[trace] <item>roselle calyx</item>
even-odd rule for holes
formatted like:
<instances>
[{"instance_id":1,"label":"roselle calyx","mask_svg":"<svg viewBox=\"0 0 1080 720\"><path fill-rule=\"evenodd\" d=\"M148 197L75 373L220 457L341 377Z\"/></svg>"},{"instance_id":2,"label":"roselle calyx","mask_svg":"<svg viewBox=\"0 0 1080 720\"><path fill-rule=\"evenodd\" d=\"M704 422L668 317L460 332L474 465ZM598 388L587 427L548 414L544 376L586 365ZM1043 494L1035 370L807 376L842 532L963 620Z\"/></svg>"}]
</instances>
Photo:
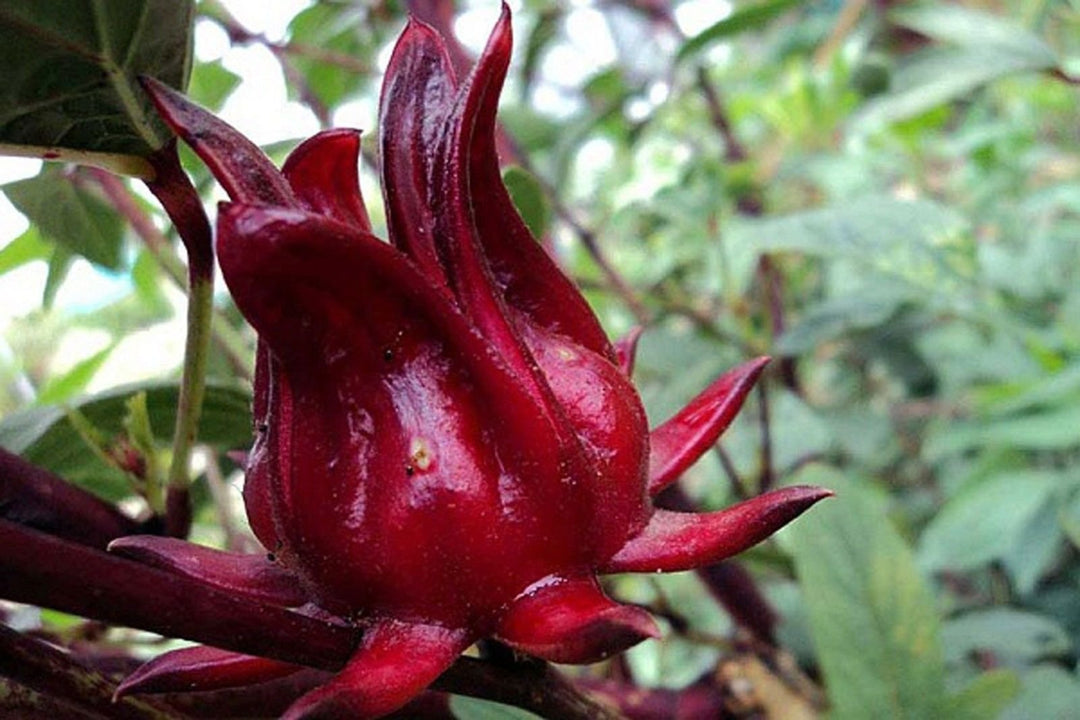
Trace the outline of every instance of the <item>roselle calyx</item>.
<instances>
[{"instance_id":1,"label":"roselle calyx","mask_svg":"<svg viewBox=\"0 0 1080 720\"><path fill-rule=\"evenodd\" d=\"M270 555L238 556L163 539L135 537L112 543L113 550L235 592L356 627L360 639L355 655L335 678L299 699L285 717L373 717L392 711L420 692L475 641L492 636L522 652L560 663L594 662L659 633L648 612L607 598L596 579L601 573L681 571L746 550L830 493L817 488L791 486L710 514L677 513L654 508L650 500L710 447L736 414L767 360L755 359L725 374L675 416L649 433L642 404L629 379L634 342L612 346L581 294L531 237L502 185L495 145L495 113L512 46L506 7L472 75L456 80L441 36L412 20L392 53L381 99L379 145L389 244L374 237L357 181L359 133L347 129L322 132L297 147L279 173L252 143L175 92L150 80L146 85L166 122L201 156L230 195L217 214L217 254L231 296L259 335L254 405L256 440L248 457L244 497L252 528ZM197 647L158 657L126 681L123 692L236 686L283 675L297 666Z\"/></svg>"}]
</instances>

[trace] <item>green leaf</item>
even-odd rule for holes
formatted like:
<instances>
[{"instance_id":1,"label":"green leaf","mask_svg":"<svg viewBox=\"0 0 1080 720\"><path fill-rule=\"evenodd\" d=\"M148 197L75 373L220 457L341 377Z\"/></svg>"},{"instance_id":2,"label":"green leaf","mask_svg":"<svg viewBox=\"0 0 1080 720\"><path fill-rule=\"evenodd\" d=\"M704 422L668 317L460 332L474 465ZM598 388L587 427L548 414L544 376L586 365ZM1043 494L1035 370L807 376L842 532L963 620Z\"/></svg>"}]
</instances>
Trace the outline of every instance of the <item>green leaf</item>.
<instances>
[{"instance_id":1,"label":"green leaf","mask_svg":"<svg viewBox=\"0 0 1080 720\"><path fill-rule=\"evenodd\" d=\"M102 350L77 363L64 374L52 377L48 381L39 391L35 400L37 405L47 405L65 401L83 391L108 358L115 347L114 343Z\"/></svg>"},{"instance_id":2,"label":"green leaf","mask_svg":"<svg viewBox=\"0 0 1080 720\"><path fill-rule=\"evenodd\" d=\"M48 272L42 298L42 306L47 309L51 307L58 291L66 277L75 259L75 255L64 246L59 245L54 247L48 263Z\"/></svg>"},{"instance_id":3,"label":"green leaf","mask_svg":"<svg viewBox=\"0 0 1080 720\"><path fill-rule=\"evenodd\" d=\"M982 720L999 717L1001 713L1019 694L1021 686L1020 680L1013 671L997 669L981 674L959 693L950 697L946 702L942 716L951 720Z\"/></svg>"},{"instance_id":4,"label":"green leaf","mask_svg":"<svg viewBox=\"0 0 1080 720\"><path fill-rule=\"evenodd\" d=\"M899 7L888 15L892 22L942 42L963 46L979 48L992 48L996 52L1018 57L1028 57L1033 64L1049 67L1056 63L1055 52L1043 40L1023 26L996 15L949 3L924 3Z\"/></svg>"},{"instance_id":5,"label":"green leaf","mask_svg":"<svg viewBox=\"0 0 1080 720\"><path fill-rule=\"evenodd\" d=\"M43 241L37 228L32 226L0 249L0 276L16 268L35 260L46 260L50 255L50 245Z\"/></svg>"},{"instance_id":6,"label":"green leaf","mask_svg":"<svg viewBox=\"0 0 1080 720\"><path fill-rule=\"evenodd\" d=\"M220 60L203 63L196 63L192 72L190 84L186 93L194 100L201 105L212 110L219 110L224 101L240 82L240 77L226 68Z\"/></svg>"},{"instance_id":7,"label":"green leaf","mask_svg":"<svg viewBox=\"0 0 1080 720\"><path fill-rule=\"evenodd\" d=\"M897 310L906 297L902 294L887 292L881 293L855 292L830 299L811 307L798 319L797 323L779 338L774 349L775 353L797 355L811 350L820 344L840 337L855 330L872 328L885 323Z\"/></svg>"},{"instance_id":8,"label":"green leaf","mask_svg":"<svg viewBox=\"0 0 1080 720\"><path fill-rule=\"evenodd\" d=\"M74 3L67 0L8 0L0 6L0 84L0 153L64 159L102 165L123 172L147 175L148 165L139 159L164 145L171 136L137 83L138 75L151 75L176 88L184 88L190 71L191 36L195 6L193 0L86 0Z\"/></svg>"},{"instance_id":9,"label":"green leaf","mask_svg":"<svg viewBox=\"0 0 1080 720\"><path fill-rule=\"evenodd\" d=\"M797 482L825 483L837 490L837 497L819 506L788 529L797 571L807 605L811 630L833 708L833 720L873 718L937 718L944 696L943 666L936 609L932 595L916 568L910 551L878 506L859 485L819 468L807 468Z\"/></svg>"},{"instance_id":10,"label":"green leaf","mask_svg":"<svg viewBox=\"0 0 1080 720\"><path fill-rule=\"evenodd\" d=\"M912 118L939 106L963 97L982 86L1000 78L1018 72L1048 69L1046 65L1032 62L1030 58L1001 55L987 49L948 48L928 50L895 71L892 80L891 91L866 104L851 120L852 128L858 132L873 132L890 123Z\"/></svg>"},{"instance_id":11,"label":"green leaf","mask_svg":"<svg viewBox=\"0 0 1080 720\"><path fill-rule=\"evenodd\" d=\"M1022 529L1011 546L1002 557L1004 567L1012 581L1015 592L1023 596L1029 596L1034 592L1039 582L1053 566L1063 548L1067 538L1063 527L1065 523L1060 520L1060 509L1056 492L1054 497L1049 497Z\"/></svg>"},{"instance_id":12,"label":"green leaf","mask_svg":"<svg viewBox=\"0 0 1080 720\"><path fill-rule=\"evenodd\" d=\"M738 241L749 244L760 252L783 251L797 251L819 256L857 259L878 266L887 266L901 260L905 265L922 262L939 262L929 251L937 246L944 247L950 236L965 228L968 222L955 211L935 202L925 200L905 201L883 196L867 196L853 199L843 204L761 220L744 220L731 227Z\"/></svg>"},{"instance_id":13,"label":"green leaf","mask_svg":"<svg viewBox=\"0 0 1080 720\"><path fill-rule=\"evenodd\" d=\"M373 49L379 43L369 36L371 24L363 22L365 14L346 4L318 3L298 13L289 24L289 45L296 51L289 54L289 61L303 78L307 88L300 89L295 82L289 82L288 89L291 97L309 91L319 102L331 109L370 80ZM322 53L332 53L354 64L347 67L322 57Z\"/></svg>"},{"instance_id":14,"label":"green leaf","mask_svg":"<svg viewBox=\"0 0 1080 720\"><path fill-rule=\"evenodd\" d=\"M109 205L71 180L58 167L46 167L39 175L3 186L3 191L15 207L20 211L52 241L98 265L114 270L121 268L121 251L124 228L123 220Z\"/></svg>"},{"instance_id":15,"label":"green leaf","mask_svg":"<svg viewBox=\"0 0 1080 720\"><path fill-rule=\"evenodd\" d=\"M145 472L142 478L145 496L151 509L157 514L161 514L165 511L163 490L164 484L164 473L159 462L154 433L149 415L146 391L133 394L125 404L126 412L122 423L127 439L145 463Z\"/></svg>"},{"instance_id":16,"label":"green leaf","mask_svg":"<svg viewBox=\"0 0 1080 720\"><path fill-rule=\"evenodd\" d=\"M519 167L508 167L503 175L503 181L518 211L532 234L536 238L542 238L547 233L551 217L551 208L538 179L527 171Z\"/></svg>"},{"instance_id":17,"label":"green leaf","mask_svg":"<svg viewBox=\"0 0 1080 720\"><path fill-rule=\"evenodd\" d=\"M921 537L919 551L920 563L925 568L963 570L974 568L1004 555L1020 537L1042 507L1062 484L1063 477L1053 472L1031 469L1004 473L972 483L951 499L929 524Z\"/></svg>"},{"instance_id":18,"label":"green leaf","mask_svg":"<svg viewBox=\"0 0 1080 720\"><path fill-rule=\"evenodd\" d=\"M1080 704L1080 682L1074 674L1070 673L1055 665L1041 665L1024 674L1022 678L1022 690L1011 706L1000 716L1000 720L1071 720L1076 717L1076 711Z\"/></svg>"},{"instance_id":19,"label":"green leaf","mask_svg":"<svg viewBox=\"0 0 1080 720\"><path fill-rule=\"evenodd\" d=\"M113 500L129 495L129 482L123 474L92 456L60 407L51 406L31 408L10 414L0 422L0 445L57 474ZM169 445L174 425L178 391L176 383L157 382L117 388L72 404L96 427L115 436L123 432L122 421L125 415L125 402L135 393L146 390L149 419L160 443ZM229 386L208 385L198 435L200 441L224 449L244 448L251 443L250 395L246 392Z\"/></svg>"},{"instance_id":20,"label":"green leaf","mask_svg":"<svg viewBox=\"0 0 1080 720\"><path fill-rule=\"evenodd\" d=\"M452 695L450 699L450 708L453 714L461 720L540 720L539 716L522 709L489 701L464 696Z\"/></svg>"},{"instance_id":21,"label":"green leaf","mask_svg":"<svg viewBox=\"0 0 1080 720\"><path fill-rule=\"evenodd\" d=\"M936 460L980 447L1010 448L1026 450L1059 450L1080 446L1080 407L1069 406L995 420L977 420L962 422L951 422L940 431L929 436L924 452L927 459Z\"/></svg>"},{"instance_id":22,"label":"green leaf","mask_svg":"<svg viewBox=\"0 0 1080 720\"><path fill-rule=\"evenodd\" d=\"M976 652L990 652L998 662L1008 667L1021 667L1040 660L1066 657L1072 649L1072 642L1063 627L1051 618L1031 612L1003 607L977 610L948 621L943 626L942 637L948 663L954 665L964 663Z\"/></svg>"},{"instance_id":23,"label":"green leaf","mask_svg":"<svg viewBox=\"0 0 1080 720\"><path fill-rule=\"evenodd\" d=\"M766 0L766 1L738 9L727 17L715 23L697 35L687 40L678 51L677 60L682 61L694 56L713 43L748 30L758 29L788 10L801 4L801 0Z\"/></svg>"},{"instance_id":24,"label":"green leaf","mask_svg":"<svg viewBox=\"0 0 1080 720\"><path fill-rule=\"evenodd\" d=\"M999 17L951 4L920 4L899 9L889 15L895 23L951 45L947 47L935 47L916 55L893 75L890 92L867 104L851 121L853 128L864 131L874 131L889 123L912 118L934 108L965 96L984 85L1010 74L1054 69L1059 64L1052 49L1042 40L1024 28Z\"/></svg>"}]
</instances>

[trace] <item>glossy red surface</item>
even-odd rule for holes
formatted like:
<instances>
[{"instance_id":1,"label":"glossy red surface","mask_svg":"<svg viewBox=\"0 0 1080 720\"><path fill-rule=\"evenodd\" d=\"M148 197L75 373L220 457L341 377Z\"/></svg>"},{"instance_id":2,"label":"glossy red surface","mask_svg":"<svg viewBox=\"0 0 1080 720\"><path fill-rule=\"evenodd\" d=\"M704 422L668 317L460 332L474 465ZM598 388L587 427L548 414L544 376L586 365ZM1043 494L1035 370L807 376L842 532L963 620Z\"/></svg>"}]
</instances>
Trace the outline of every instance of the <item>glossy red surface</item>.
<instances>
[{"instance_id":1,"label":"glossy red surface","mask_svg":"<svg viewBox=\"0 0 1080 720\"><path fill-rule=\"evenodd\" d=\"M193 557L207 559L207 582L241 587L257 569L282 593L300 589L311 613L330 614L364 631L355 657L335 679L299 700L287 717L371 717L394 710L419 692L475 640L493 635L525 652L557 662L589 662L623 650L658 631L646 612L606 598L596 579L597 572L679 570L714 562L758 542L829 493L815 488L784 488L713 514L685 514L653 509L651 498L705 452L732 420L766 363L757 359L725 375L650 436L640 399L629 379L636 336L614 348L581 294L529 234L502 184L495 148L495 112L513 44L506 8L471 76L458 83L440 35L420 22L410 22L394 51L383 88L379 144L390 244L373 236L357 183L358 133L327 130L302 144L285 163L282 175L238 133L163 86L150 87L163 116L208 164L233 198L218 211L218 260L235 302L260 336L255 394L256 440L248 459L245 499L253 530L275 558L274 573L248 561L234 563L150 541L125 541L127 553L190 575ZM221 675L282 671L243 659L191 654L163 658L124 687L168 687L165 677L181 677L191 686L221 687Z\"/></svg>"}]
</instances>

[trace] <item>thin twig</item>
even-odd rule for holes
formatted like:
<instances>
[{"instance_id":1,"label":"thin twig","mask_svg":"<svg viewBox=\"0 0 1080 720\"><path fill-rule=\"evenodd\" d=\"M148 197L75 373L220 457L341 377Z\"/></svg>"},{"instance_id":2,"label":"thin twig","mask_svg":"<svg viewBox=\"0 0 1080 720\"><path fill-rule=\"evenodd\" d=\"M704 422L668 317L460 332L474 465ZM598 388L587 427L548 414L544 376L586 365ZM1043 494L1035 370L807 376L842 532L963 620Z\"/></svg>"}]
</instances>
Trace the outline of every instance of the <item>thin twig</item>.
<instances>
[{"instance_id":1,"label":"thin twig","mask_svg":"<svg viewBox=\"0 0 1080 720\"><path fill-rule=\"evenodd\" d=\"M112 696L116 689L116 683L99 672L77 662L66 653L41 641L23 635L4 625L0 625L0 675L7 677L42 695L66 702L91 715L97 714L118 720L181 720L186 716L155 699L128 697L113 703Z\"/></svg>"},{"instance_id":2,"label":"thin twig","mask_svg":"<svg viewBox=\"0 0 1080 720\"><path fill-rule=\"evenodd\" d=\"M729 481L729 485L734 495L740 500L748 499L749 495L746 487L741 477L730 456L719 441L714 444L713 449Z\"/></svg>"},{"instance_id":3,"label":"thin twig","mask_svg":"<svg viewBox=\"0 0 1080 720\"><path fill-rule=\"evenodd\" d=\"M189 495L190 473L190 454L196 439L204 396L213 307L214 264L211 228L200 197L180 164L175 140L148 158L158 174L145 184L164 207L185 246L188 256L188 307L184 362L180 385L173 445L173 454L167 482L165 525L167 534L185 538L190 528L191 512Z\"/></svg>"},{"instance_id":4,"label":"thin twig","mask_svg":"<svg viewBox=\"0 0 1080 720\"><path fill-rule=\"evenodd\" d=\"M823 44L818 47L814 54L812 61L815 67L821 68L826 65L843 43L857 24L868 4L868 0L847 0L838 15L835 25Z\"/></svg>"},{"instance_id":5,"label":"thin twig","mask_svg":"<svg viewBox=\"0 0 1080 720\"><path fill-rule=\"evenodd\" d=\"M759 381L756 387L756 391L759 403L759 412L758 416L761 439L760 444L760 469L759 492L764 493L771 489L775 481L775 475L773 467L773 460L769 403L767 387L767 376L763 376Z\"/></svg>"}]
</instances>

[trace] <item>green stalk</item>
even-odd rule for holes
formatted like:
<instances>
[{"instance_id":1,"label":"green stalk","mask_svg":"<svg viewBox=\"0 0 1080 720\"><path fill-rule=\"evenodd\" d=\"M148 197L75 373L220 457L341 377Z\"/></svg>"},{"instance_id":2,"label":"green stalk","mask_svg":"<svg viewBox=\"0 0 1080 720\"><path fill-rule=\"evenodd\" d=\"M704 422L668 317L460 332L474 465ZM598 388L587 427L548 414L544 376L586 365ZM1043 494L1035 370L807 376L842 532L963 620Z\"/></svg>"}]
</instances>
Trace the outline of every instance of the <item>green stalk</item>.
<instances>
[{"instance_id":1,"label":"green stalk","mask_svg":"<svg viewBox=\"0 0 1080 720\"><path fill-rule=\"evenodd\" d=\"M190 527L191 513L189 496L191 452L195 443L203 404L213 311L213 265L212 235L209 222L197 192L180 165L175 140L149 158L157 174L146 185L160 202L173 222L188 254L188 306L184 364L182 373L173 441L173 453L166 486L165 515L165 530L168 535L185 538Z\"/></svg>"},{"instance_id":2,"label":"green stalk","mask_svg":"<svg viewBox=\"0 0 1080 720\"><path fill-rule=\"evenodd\" d=\"M191 454L196 440L205 392L206 371L211 335L211 323L213 312L213 274L206 276L192 276L188 297L187 328L184 362L180 385L176 422L174 429L172 458L166 482L166 524L168 530L170 517L178 518L191 511L187 508L187 496L190 479L189 471ZM177 502L182 502L184 507L173 507Z\"/></svg>"}]
</instances>

